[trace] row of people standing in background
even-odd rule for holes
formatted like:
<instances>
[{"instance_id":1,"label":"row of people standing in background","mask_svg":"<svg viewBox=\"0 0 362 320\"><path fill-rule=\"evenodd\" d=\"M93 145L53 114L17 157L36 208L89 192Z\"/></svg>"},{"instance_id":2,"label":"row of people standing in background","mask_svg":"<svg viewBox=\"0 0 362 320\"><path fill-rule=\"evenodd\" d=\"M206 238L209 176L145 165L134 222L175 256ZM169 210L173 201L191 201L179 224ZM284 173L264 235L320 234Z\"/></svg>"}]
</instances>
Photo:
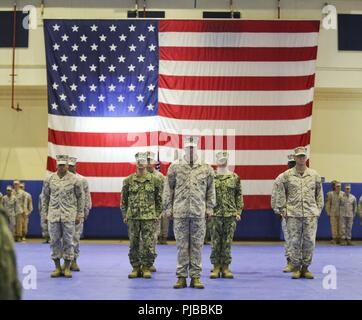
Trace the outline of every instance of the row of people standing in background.
<instances>
[{"instance_id":1,"label":"row of people standing in background","mask_svg":"<svg viewBox=\"0 0 362 320\"><path fill-rule=\"evenodd\" d=\"M336 180L331 181L332 191L327 193L326 207L325 208L330 219L332 239L332 244L351 245L353 221L358 211L362 222L362 195L359 200L359 204L357 204L357 199L351 192L351 184L344 184L344 193L341 189L341 183Z\"/></svg>"},{"instance_id":2,"label":"row of people standing in background","mask_svg":"<svg viewBox=\"0 0 362 320\"><path fill-rule=\"evenodd\" d=\"M25 241L28 231L29 218L33 210L33 203L31 194L25 191L25 183L15 180L12 186L7 186L5 195L0 195L0 204L4 207L7 214L10 229L16 242Z\"/></svg>"}]
</instances>

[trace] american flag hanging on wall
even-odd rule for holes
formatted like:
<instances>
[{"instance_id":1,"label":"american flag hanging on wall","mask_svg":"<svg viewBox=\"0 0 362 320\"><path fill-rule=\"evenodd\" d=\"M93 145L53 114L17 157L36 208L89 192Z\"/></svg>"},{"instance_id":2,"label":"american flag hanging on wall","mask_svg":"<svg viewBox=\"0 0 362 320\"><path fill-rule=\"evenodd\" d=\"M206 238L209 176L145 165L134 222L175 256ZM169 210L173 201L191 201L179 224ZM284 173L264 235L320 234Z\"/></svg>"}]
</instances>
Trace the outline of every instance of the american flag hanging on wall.
<instances>
[{"instance_id":1,"label":"american flag hanging on wall","mask_svg":"<svg viewBox=\"0 0 362 320\"><path fill-rule=\"evenodd\" d=\"M200 146L202 159L214 163L214 151L229 149L234 170L242 177L246 209L270 208L270 196L273 179L286 168L287 155L296 147L301 145L309 147L319 25L319 21L272 21L174 20L46 20L44 25L47 63L48 91L48 171L55 171L55 154L67 154L78 158L78 172L88 178L94 206L119 206L119 197L123 179L135 171L134 156L136 152L149 150L158 154L164 174L177 153L182 154L182 135L193 133L202 137Z\"/></svg>"}]
</instances>

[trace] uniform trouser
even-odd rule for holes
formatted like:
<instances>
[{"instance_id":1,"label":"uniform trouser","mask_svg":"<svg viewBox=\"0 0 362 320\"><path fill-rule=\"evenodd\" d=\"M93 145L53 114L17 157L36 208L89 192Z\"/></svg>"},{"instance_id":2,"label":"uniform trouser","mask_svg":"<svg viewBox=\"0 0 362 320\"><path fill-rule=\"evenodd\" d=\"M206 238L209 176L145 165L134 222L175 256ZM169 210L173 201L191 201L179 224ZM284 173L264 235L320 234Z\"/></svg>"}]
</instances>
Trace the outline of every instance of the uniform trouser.
<instances>
[{"instance_id":1,"label":"uniform trouser","mask_svg":"<svg viewBox=\"0 0 362 320\"><path fill-rule=\"evenodd\" d=\"M11 232L14 238L15 235L16 229L16 216L12 215L13 216L9 216L9 227Z\"/></svg>"},{"instance_id":2,"label":"uniform trouser","mask_svg":"<svg viewBox=\"0 0 362 320\"><path fill-rule=\"evenodd\" d=\"M152 266L157 256L156 252L155 243L157 228L158 220L154 219L150 220L141 220L130 219L128 222L128 234L130 243L129 250L129 255L130 263L134 269L143 266L148 268Z\"/></svg>"},{"instance_id":3,"label":"uniform trouser","mask_svg":"<svg viewBox=\"0 0 362 320\"><path fill-rule=\"evenodd\" d=\"M48 227L50 239L51 255L52 259L59 259L63 258L65 260L74 260L74 253L73 240L75 229L75 221L60 221L58 222L49 222Z\"/></svg>"},{"instance_id":4,"label":"uniform trouser","mask_svg":"<svg viewBox=\"0 0 362 320\"><path fill-rule=\"evenodd\" d=\"M211 226L211 239L212 249L210 259L213 265L228 265L232 262L231 251L231 246L234 234L236 227L236 220L234 216L230 217L219 217L215 216L211 218L210 228Z\"/></svg>"},{"instance_id":5,"label":"uniform trouser","mask_svg":"<svg viewBox=\"0 0 362 320\"><path fill-rule=\"evenodd\" d=\"M162 215L160 219L159 223L157 227L157 238L166 239L168 238L169 224L169 220L167 216Z\"/></svg>"},{"instance_id":6,"label":"uniform trouser","mask_svg":"<svg viewBox=\"0 0 362 320\"><path fill-rule=\"evenodd\" d=\"M201 262L202 258L202 251L206 228L206 222L205 218L174 218L174 233L178 252L177 257L177 269L176 273L177 277L182 277L187 278L189 274L191 278L201 276L202 266Z\"/></svg>"},{"instance_id":7,"label":"uniform trouser","mask_svg":"<svg viewBox=\"0 0 362 320\"><path fill-rule=\"evenodd\" d=\"M210 240L211 240L211 231L212 227L211 223L211 219L207 219L206 222L206 228L204 241L206 242Z\"/></svg>"},{"instance_id":8,"label":"uniform trouser","mask_svg":"<svg viewBox=\"0 0 362 320\"><path fill-rule=\"evenodd\" d=\"M16 237L25 237L25 232L26 228L25 227L26 219L26 215L25 213L21 213L21 214L16 215Z\"/></svg>"},{"instance_id":9,"label":"uniform trouser","mask_svg":"<svg viewBox=\"0 0 362 320\"><path fill-rule=\"evenodd\" d=\"M24 235L22 236L26 237L28 232L29 216L29 215L24 214Z\"/></svg>"},{"instance_id":10,"label":"uniform trouser","mask_svg":"<svg viewBox=\"0 0 362 320\"><path fill-rule=\"evenodd\" d=\"M340 217L338 216L330 216L331 231L332 235L332 239L339 239L340 237Z\"/></svg>"},{"instance_id":11,"label":"uniform trouser","mask_svg":"<svg viewBox=\"0 0 362 320\"><path fill-rule=\"evenodd\" d=\"M286 260L290 260L290 250L291 252L290 245L289 237L286 220L285 218L282 218L281 224L285 242L284 246L285 252L285 257L288 259Z\"/></svg>"},{"instance_id":12,"label":"uniform trouser","mask_svg":"<svg viewBox=\"0 0 362 320\"><path fill-rule=\"evenodd\" d=\"M45 221L45 218L42 214L41 217L41 224L42 234L43 238L49 238L48 225Z\"/></svg>"},{"instance_id":13,"label":"uniform trouser","mask_svg":"<svg viewBox=\"0 0 362 320\"><path fill-rule=\"evenodd\" d=\"M74 252L74 259L76 259L79 257L80 251L80 238L83 231L84 223L85 222L80 222L79 224L75 224L75 229L73 238Z\"/></svg>"},{"instance_id":14,"label":"uniform trouser","mask_svg":"<svg viewBox=\"0 0 362 320\"><path fill-rule=\"evenodd\" d=\"M340 229L341 239L346 240L351 240L352 234L352 227L354 218L352 217L342 217L341 215L340 220Z\"/></svg>"},{"instance_id":15,"label":"uniform trouser","mask_svg":"<svg viewBox=\"0 0 362 320\"><path fill-rule=\"evenodd\" d=\"M314 250L315 246L318 217L287 217L287 228L290 241L290 259L293 267L307 267L311 264Z\"/></svg>"}]
</instances>

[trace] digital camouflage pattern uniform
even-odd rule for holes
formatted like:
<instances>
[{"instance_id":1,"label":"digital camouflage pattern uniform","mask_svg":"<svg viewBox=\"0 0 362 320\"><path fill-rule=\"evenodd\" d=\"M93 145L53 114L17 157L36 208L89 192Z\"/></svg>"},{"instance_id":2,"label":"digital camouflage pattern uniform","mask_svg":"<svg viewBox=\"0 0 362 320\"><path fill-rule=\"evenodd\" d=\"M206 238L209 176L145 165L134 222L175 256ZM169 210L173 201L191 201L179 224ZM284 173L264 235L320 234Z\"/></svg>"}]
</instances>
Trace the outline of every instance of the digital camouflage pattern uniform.
<instances>
[{"instance_id":1,"label":"digital camouflage pattern uniform","mask_svg":"<svg viewBox=\"0 0 362 320\"><path fill-rule=\"evenodd\" d=\"M344 192L342 191L341 190L338 194L336 191L331 191L327 193L326 208L325 208L328 216L330 217L331 230L332 238L333 240L338 241L340 238L340 212L341 196L342 198Z\"/></svg>"},{"instance_id":2,"label":"digital camouflage pattern uniform","mask_svg":"<svg viewBox=\"0 0 362 320\"><path fill-rule=\"evenodd\" d=\"M16 227L15 236L16 240L19 240L25 236L26 206L26 195L24 191L20 189L17 191L13 191L14 196L15 196L17 201L16 220Z\"/></svg>"},{"instance_id":3,"label":"digital camouflage pattern uniform","mask_svg":"<svg viewBox=\"0 0 362 320\"><path fill-rule=\"evenodd\" d=\"M205 234L206 222L205 214L212 215L216 201L214 179L214 172L210 165L196 161L192 166L183 159L175 162L169 167L164 187L163 199L164 203L164 214L168 217L174 216L174 232L178 251L176 276L180 278L187 278L189 274L191 278L199 278L202 271L201 257Z\"/></svg>"},{"instance_id":4,"label":"digital camouflage pattern uniform","mask_svg":"<svg viewBox=\"0 0 362 320\"><path fill-rule=\"evenodd\" d=\"M42 233L42 237L47 240L49 239L48 224L47 222L46 224L46 214L47 213L43 212L42 204L43 200L43 188L39 196L38 203L38 208L40 215L40 221Z\"/></svg>"},{"instance_id":5,"label":"digital camouflage pattern uniform","mask_svg":"<svg viewBox=\"0 0 362 320\"><path fill-rule=\"evenodd\" d=\"M162 216L162 211L161 209L159 222L157 225L156 241L157 243L157 239L163 240L167 240L168 236L169 223L169 219L163 215ZM161 192L161 196L163 192L163 188L165 180L165 176L160 172L156 170L154 170L152 174L157 178L160 180Z\"/></svg>"},{"instance_id":6,"label":"digital camouflage pattern uniform","mask_svg":"<svg viewBox=\"0 0 362 320\"><path fill-rule=\"evenodd\" d=\"M17 276L16 259L14 249L14 245L13 238L9 229L7 219L6 213L3 207L0 204L0 300L17 300L21 299L21 287Z\"/></svg>"},{"instance_id":7,"label":"digital camouflage pattern uniform","mask_svg":"<svg viewBox=\"0 0 362 320\"><path fill-rule=\"evenodd\" d=\"M25 191L24 190L25 196L25 208L24 217L23 224L24 222L23 229L23 237L26 237L28 230L29 218L33 210L33 202L31 194Z\"/></svg>"},{"instance_id":8,"label":"digital camouflage pattern uniform","mask_svg":"<svg viewBox=\"0 0 362 320\"><path fill-rule=\"evenodd\" d=\"M9 197L8 195L3 196L2 204L4 208L8 218L9 222L9 226L13 236L15 236L16 220L17 202L16 198L13 194Z\"/></svg>"},{"instance_id":9,"label":"digital camouflage pattern uniform","mask_svg":"<svg viewBox=\"0 0 362 320\"><path fill-rule=\"evenodd\" d=\"M128 233L130 242L129 255L130 262L133 268L138 268L143 267L150 268L153 264L157 255L155 248L155 241L157 230L157 226L160 215L162 211L162 188L160 180L152 174L147 172L144 176L139 175L136 173L132 174L123 181L121 207L123 218L127 218L128 228ZM142 240L142 248L139 247Z\"/></svg>"},{"instance_id":10,"label":"digital camouflage pattern uniform","mask_svg":"<svg viewBox=\"0 0 362 320\"><path fill-rule=\"evenodd\" d=\"M48 220L48 227L50 238L50 246L52 251L51 256L53 260L64 258L64 260L72 261L74 258L73 238L75 229L75 221L77 217L82 222L84 218L84 206L85 198L81 182L74 174L67 172L64 177L60 178L56 172L47 177L43 184L42 210L45 216Z\"/></svg>"},{"instance_id":11,"label":"digital camouflage pattern uniform","mask_svg":"<svg viewBox=\"0 0 362 320\"><path fill-rule=\"evenodd\" d=\"M282 231L284 236L285 244L284 246L285 256L288 261L290 261L290 256L291 248L290 244L288 231L287 227L287 223L285 218L281 217L281 221ZM278 187L281 182L281 181L283 174L282 172L274 181L271 196L271 206L276 215L277 214L280 215L280 213L276 205L276 201Z\"/></svg>"},{"instance_id":12,"label":"digital camouflage pattern uniform","mask_svg":"<svg viewBox=\"0 0 362 320\"><path fill-rule=\"evenodd\" d=\"M230 264L232 260L231 253L231 246L236 226L236 221L235 217L241 214L241 212L244 206L242 192L242 188L240 178L236 173L230 172L223 175L215 173L216 206L213 211L211 222L211 235L212 249L210 258L213 265L221 266Z\"/></svg>"},{"instance_id":13,"label":"digital camouflage pattern uniform","mask_svg":"<svg viewBox=\"0 0 362 320\"><path fill-rule=\"evenodd\" d=\"M88 182L85 177L77 173L76 176L80 181L82 186L85 200L84 205L84 219L77 225L75 225L75 230L73 239L74 249L74 257L76 260L79 256L80 252L80 238L82 234L84 226L84 221L86 221L89 215L90 210L92 207L91 196Z\"/></svg>"},{"instance_id":14,"label":"digital camouflage pattern uniform","mask_svg":"<svg viewBox=\"0 0 362 320\"><path fill-rule=\"evenodd\" d=\"M357 203L356 198L355 196L351 194L347 195L347 193L344 193L341 198L340 219L340 225L341 239L344 240L351 240L352 236L352 229L354 218L357 212Z\"/></svg>"},{"instance_id":15,"label":"digital camouflage pattern uniform","mask_svg":"<svg viewBox=\"0 0 362 320\"><path fill-rule=\"evenodd\" d=\"M322 210L324 204L323 193L321 178L318 173L314 170L307 168L303 174L298 173L295 167L284 172L281 178L281 182L278 186L276 197L276 207L279 212L285 212L287 215L287 228L290 239L291 251L290 259L292 264L295 269L306 268L311 264L315 245L318 218Z\"/></svg>"}]
</instances>

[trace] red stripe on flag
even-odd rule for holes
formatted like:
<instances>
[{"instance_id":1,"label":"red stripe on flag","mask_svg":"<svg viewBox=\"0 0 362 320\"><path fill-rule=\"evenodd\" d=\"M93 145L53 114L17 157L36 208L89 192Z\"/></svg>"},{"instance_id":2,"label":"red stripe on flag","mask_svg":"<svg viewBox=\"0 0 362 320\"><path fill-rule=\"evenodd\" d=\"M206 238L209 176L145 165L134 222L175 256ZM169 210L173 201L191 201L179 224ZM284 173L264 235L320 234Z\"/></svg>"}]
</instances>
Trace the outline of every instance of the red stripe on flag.
<instances>
[{"instance_id":1,"label":"red stripe on flag","mask_svg":"<svg viewBox=\"0 0 362 320\"><path fill-rule=\"evenodd\" d=\"M121 198L120 193L111 193L91 192L92 199L92 203L93 207L119 207ZM263 209L267 209L271 207L270 202L270 196L266 195L248 195L244 197L244 210L252 209L253 210Z\"/></svg>"},{"instance_id":2,"label":"red stripe on flag","mask_svg":"<svg viewBox=\"0 0 362 320\"><path fill-rule=\"evenodd\" d=\"M239 91L243 90L258 91L283 90L306 90L314 87L315 75L288 77L219 77L205 76L176 76L162 75L159 76L159 88L163 88L175 90L215 90L220 91L224 90L231 91Z\"/></svg>"},{"instance_id":3,"label":"red stripe on flag","mask_svg":"<svg viewBox=\"0 0 362 320\"><path fill-rule=\"evenodd\" d=\"M307 145L310 140L310 131L306 132L306 133L297 135L263 136L235 136L235 150L257 150L290 149L300 145ZM114 141L105 139L102 139L102 134L97 134L97 137L101 140L108 140L105 142L103 141L101 145L97 139L92 140L93 134L91 133L79 133L50 130L53 138L48 140L57 145L62 145L84 147L125 147L123 143L116 139ZM230 141L230 137L226 136L205 136L201 138L200 148L203 150L209 150L222 144L220 147L227 146ZM161 132L159 135L159 145L178 148L182 148L182 135L167 133L169 132ZM138 145L136 144L127 144L128 147L147 146L147 144ZM110 134L103 134L107 136Z\"/></svg>"},{"instance_id":4,"label":"red stripe on flag","mask_svg":"<svg viewBox=\"0 0 362 320\"><path fill-rule=\"evenodd\" d=\"M159 133L157 132L145 133L147 132L133 133L88 133L78 132L58 131L48 128L48 141L58 145L92 147L134 147L153 146L157 146Z\"/></svg>"},{"instance_id":5,"label":"red stripe on flag","mask_svg":"<svg viewBox=\"0 0 362 320\"><path fill-rule=\"evenodd\" d=\"M311 116L313 103L312 102L301 106L196 106L174 105L162 103L159 103L159 115L165 117L170 118L191 120L211 120L209 119L218 120L293 120L302 119Z\"/></svg>"},{"instance_id":6,"label":"red stripe on flag","mask_svg":"<svg viewBox=\"0 0 362 320\"><path fill-rule=\"evenodd\" d=\"M256 20L229 21L221 20L164 20L159 22L159 32L251 32L274 33L294 33L317 32L319 31L320 22L316 20L294 21Z\"/></svg>"},{"instance_id":7,"label":"red stripe on flag","mask_svg":"<svg viewBox=\"0 0 362 320\"><path fill-rule=\"evenodd\" d=\"M162 46L160 49L160 60L194 61L275 61L300 61L315 60L317 56L317 46L310 47L274 48L244 47L240 48L208 47L207 48L201 47L172 47Z\"/></svg>"}]
</instances>

